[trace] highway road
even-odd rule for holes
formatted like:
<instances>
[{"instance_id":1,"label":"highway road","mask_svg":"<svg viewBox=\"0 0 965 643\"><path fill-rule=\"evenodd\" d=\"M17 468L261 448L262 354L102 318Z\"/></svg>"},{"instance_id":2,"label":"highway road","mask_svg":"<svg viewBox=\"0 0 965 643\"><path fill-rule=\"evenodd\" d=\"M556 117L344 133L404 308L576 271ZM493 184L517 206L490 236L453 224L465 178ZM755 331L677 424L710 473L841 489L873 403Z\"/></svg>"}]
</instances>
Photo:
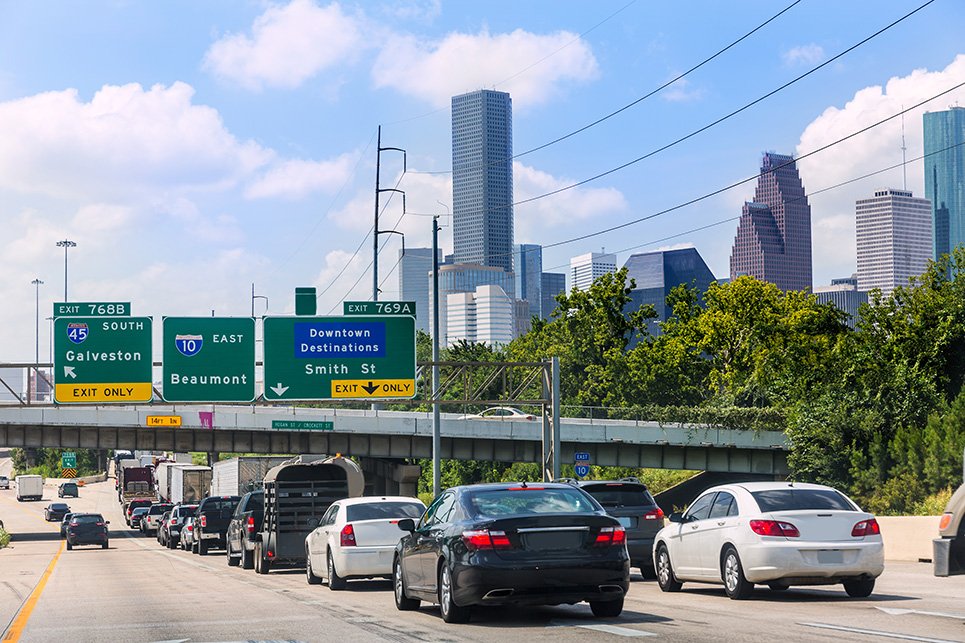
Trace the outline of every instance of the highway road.
<instances>
[{"instance_id":1,"label":"highway road","mask_svg":"<svg viewBox=\"0 0 965 643\"><path fill-rule=\"evenodd\" d=\"M408 614L395 610L389 581L350 581L348 590L334 593L325 586L308 586L302 571L274 571L266 576L228 566L219 552L203 557L159 547L155 540L127 530L114 496L112 481L83 487L80 499L67 499L74 510L103 512L113 527L110 549L80 548L67 552L62 547L57 524L43 521L43 507L57 496L53 486L47 488L43 502L17 503L14 490L0 492L0 518L15 535L10 547L0 550L0 629L4 629L3 641L71 642L100 641L223 641L254 640L327 641L606 641L653 637L677 641L869 641L874 640L965 641L965 576L941 579L932 577L930 564L889 563L872 597L862 600L849 599L841 589L793 589L778 594L762 588L747 602L730 601L719 587L689 584L678 594L662 594L656 584L634 575L624 614L617 619L595 619L586 605L520 609L480 609L468 625L445 625L433 606ZM0 452L0 474L10 469Z\"/></svg>"}]
</instances>

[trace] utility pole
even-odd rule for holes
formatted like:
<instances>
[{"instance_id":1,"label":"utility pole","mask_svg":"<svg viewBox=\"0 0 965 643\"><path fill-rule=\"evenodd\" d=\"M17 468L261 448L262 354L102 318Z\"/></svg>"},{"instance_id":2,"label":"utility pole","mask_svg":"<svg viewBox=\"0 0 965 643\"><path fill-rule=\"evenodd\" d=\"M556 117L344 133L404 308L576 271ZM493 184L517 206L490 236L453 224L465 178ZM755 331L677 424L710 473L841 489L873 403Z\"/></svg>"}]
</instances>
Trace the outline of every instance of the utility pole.
<instances>
[{"instance_id":1,"label":"utility pole","mask_svg":"<svg viewBox=\"0 0 965 643\"><path fill-rule=\"evenodd\" d=\"M439 229L438 216L433 216L433 271L432 275L433 293L432 374L432 395L433 405L432 438L433 493L435 498L441 493L441 472L440 463L441 441L440 408L438 401L439 385L439 339L440 325L439 314L440 310L439 299L439 272L438 249L438 235Z\"/></svg>"},{"instance_id":2,"label":"utility pole","mask_svg":"<svg viewBox=\"0 0 965 643\"><path fill-rule=\"evenodd\" d=\"M68 249L77 246L77 243L68 239L67 239L56 242L56 247L63 247L65 256L64 261L64 302L68 302L68 287L67 289L68 281Z\"/></svg>"},{"instance_id":3,"label":"utility pole","mask_svg":"<svg viewBox=\"0 0 965 643\"><path fill-rule=\"evenodd\" d=\"M394 188L390 189L380 189L380 167L381 151L397 151L403 153L403 175L407 169L406 151L402 148L381 146L381 126L379 126L377 137L377 156L375 182L375 197L373 243L373 301L379 301L378 256L379 234L403 234L400 232L392 230L379 231L380 197L381 192L397 192L402 194L403 204L403 215L405 211L405 192ZM404 239L403 241L403 253L404 251Z\"/></svg>"}]
</instances>

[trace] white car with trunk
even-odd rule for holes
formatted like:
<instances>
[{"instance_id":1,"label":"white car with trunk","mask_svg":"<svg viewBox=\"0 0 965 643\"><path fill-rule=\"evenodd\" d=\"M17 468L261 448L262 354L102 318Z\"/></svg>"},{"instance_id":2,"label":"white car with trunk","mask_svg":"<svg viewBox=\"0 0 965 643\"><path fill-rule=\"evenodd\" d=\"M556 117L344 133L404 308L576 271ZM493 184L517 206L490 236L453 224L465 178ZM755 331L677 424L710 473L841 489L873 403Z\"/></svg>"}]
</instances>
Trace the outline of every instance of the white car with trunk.
<instances>
[{"instance_id":1,"label":"white car with trunk","mask_svg":"<svg viewBox=\"0 0 965 643\"><path fill-rule=\"evenodd\" d=\"M417 498L397 496L365 497L344 499L334 502L319 521L318 527L306 537L306 576L309 584L320 584L324 579L332 590L343 589L347 579L372 578L391 578L394 553L397 544L404 534L397 526L400 519L407 518L419 519L425 511L425 505Z\"/></svg>"},{"instance_id":2,"label":"white car with trunk","mask_svg":"<svg viewBox=\"0 0 965 643\"><path fill-rule=\"evenodd\" d=\"M716 486L702 493L683 514L675 513L669 517L670 523L657 534L654 543L654 558L659 584L663 591L678 591L684 581L723 583L728 596L736 600L748 597L756 584L765 584L777 592L793 585L842 584L851 597L867 597L872 593L876 579L884 570L883 545L879 526L873 515L864 512L843 493L823 485L785 482L752 482Z\"/></svg>"}]
</instances>

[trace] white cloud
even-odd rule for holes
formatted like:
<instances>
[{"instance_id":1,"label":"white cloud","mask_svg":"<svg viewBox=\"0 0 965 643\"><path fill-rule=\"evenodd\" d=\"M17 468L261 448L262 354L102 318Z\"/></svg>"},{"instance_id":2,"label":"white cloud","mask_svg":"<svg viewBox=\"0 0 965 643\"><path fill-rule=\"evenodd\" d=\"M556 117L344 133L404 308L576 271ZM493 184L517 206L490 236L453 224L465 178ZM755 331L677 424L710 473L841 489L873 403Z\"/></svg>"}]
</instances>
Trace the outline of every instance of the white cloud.
<instances>
[{"instance_id":1,"label":"white cloud","mask_svg":"<svg viewBox=\"0 0 965 643\"><path fill-rule=\"evenodd\" d=\"M117 229L125 227L131 223L134 213L132 208L117 205L105 204L92 204L81 207L75 215L71 223L71 228L82 229L99 233L109 233Z\"/></svg>"},{"instance_id":2,"label":"white cloud","mask_svg":"<svg viewBox=\"0 0 965 643\"><path fill-rule=\"evenodd\" d=\"M357 154L343 154L335 159L328 161L289 160L279 164L251 183L244 192L245 197L249 199L268 198L301 199L317 191L330 192L337 190L350 176L358 156Z\"/></svg>"},{"instance_id":3,"label":"white cloud","mask_svg":"<svg viewBox=\"0 0 965 643\"><path fill-rule=\"evenodd\" d=\"M367 300L371 298L372 290L371 271L369 264L372 258L371 251L361 251L353 257L352 251L335 250L325 254L325 264L314 281L317 292L317 309L319 314L341 314L343 300Z\"/></svg>"},{"instance_id":4,"label":"white cloud","mask_svg":"<svg viewBox=\"0 0 965 643\"><path fill-rule=\"evenodd\" d=\"M811 65L820 62L826 55L822 46L812 43L804 45L796 46L782 53L782 58L786 66Z\"/></svg>"},{"instance_id":5,"label":"white cloud","mask_svg":"<svg viewBox=\"0 0 965 643\"><path fill-rule=\"evenodd\" d=\"M486 31L477 34L451 33L439 42L420 41L412 36L392 36L380 53L372 71L376 87L389 87L427 101L438 107L449 106L451 96L500 83L499 89L512 93L514 106L529 106L544 103L560 92L566 82L585 82L598 76L598 66L589 44L576 34L563 31L548 35L538 35L518 29L510 33L493 35Z\"/></svg>"},{"instance_id":6,"label":"white cloud","mask_svg":"<svg viewBox=\"0 0 965 643\"><path fill-rule=\"evenodd\" d=\"M704 89L693 88L687 79L683 78L676 81L661 93L661 97L665 100L671 102L686 102L695 101L704 97Z\"/></svg>"},{"instance_id":7,"label":"white cloud","mask_svg":"<svg viewBox=\"0 0 965 643\"><path fill-rule=\"evenodd\" d=\"M884 87L872 86L859 90L841 109L832 105L804 129L797 147L797 156L810 152L949 89L965 80L965 55L960 55L942 71L915 70L907 76L890 78ZM833 277L849 275L856 269L854 218L855 200L873 195L873 190L884 187L902 188L902 169L896 169L810 197L812 213L812 238L815 284L821 285ZM901 118L895 119L797 163L807 192L814 192L901 163ZM925 110L939 111L958 101L965 101L965 90L959 89L906 114L904 121L907 160L916 159L922 155L922 115ZM908 188L917 196L924 196L923 160L916 160L906 165Z\"/></svg>"},{"instance_id":8,"label":"white cloud","mask_svg":"<svg viewBox=\"0 0 965 643\"><path fill-rule=\"evenodd\" d=\"M41 193L62 198L81 197L93 202L140 198L145 192L163 187L167 190L204 190L228 188L270 160L274 154L252 142L240 142L226 130L218 112L212 108L192 103L194 89L185 83L177 82L168 87L157 85L147 90L135 83L122 86L104 85L89 102L83 102L75 89L44 93L0 104L0 187L23 193Z\"/></svg>"},{"instance_id":9,"label":"white cloud","mask_svg":"<svg viewBox=\"0 0 965 643\"><path fill-rule=\"evenodd\" d=\"M285 6L273 4L253 22L250 34L230 34L214 43L205 55L203 68L224 79L235 82L250 90L259 90L265 86L291 89L299 86L320 71L350 62L358 50L364 46L363 31L357 19L344 13L338 2L321 8L312 0L294 0Z\"/></svg>"}]
</instances>

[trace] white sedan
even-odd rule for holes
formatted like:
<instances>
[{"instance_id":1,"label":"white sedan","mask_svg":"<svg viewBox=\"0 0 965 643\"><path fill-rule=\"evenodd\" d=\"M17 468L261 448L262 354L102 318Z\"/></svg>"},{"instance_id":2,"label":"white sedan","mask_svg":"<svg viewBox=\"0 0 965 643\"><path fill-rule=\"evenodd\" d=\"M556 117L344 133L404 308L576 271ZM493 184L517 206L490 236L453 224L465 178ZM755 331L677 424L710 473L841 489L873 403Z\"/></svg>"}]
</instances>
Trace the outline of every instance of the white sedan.
<instances>
[{"instance_id":1,"label":"white sedan","mask_svg":"<svg viewBox=\"0 0 965 643\"><path fill-rule=\"evenodd\" d=\"M519 409L511 407L493 407L476 414L463 415L458 418L463 420L470 419L489 419L515 421L520 420L536 420L536 415L525 413Z\"/></svg>"},{"instance_id":2,"label":"white sedan","mask_svg":"<svg viewBox=\"0 0 965 643\"><path fill-rule=\"evenodd\" d=\"M343 589L347 579L382 577L390 578L396 545L404 534L397 526L400 519L407 518L419 519L425 511L425 505L417 498L394 496L381 497L361 497L340 500L332 504L320 520L318 526L306 538L306 575L308 584L319 584L325 579L331 590Z\"/></svg>"},{"instance_id":3,"label":"white sedan","mask_svg":"<svg viewBox=\"0 0 965 643\"><path fill-rule=\"evenodd\" d=\"M654 543L654 559L660 588L664 591L679 591L683 581L723 583L728 597L735 599L748 598L755 584L766 584L774 591L784 590L793 585L842 584L850 597L867 597L872 593L876 579L884 570L883 545L879 526L873 515L862 511L847 496L832 488L821 485L783 482L752 482L716 486L702 493L683 514L675 513L669 517L670 524L657 533Z\"/></svg>"}]
</instances>

